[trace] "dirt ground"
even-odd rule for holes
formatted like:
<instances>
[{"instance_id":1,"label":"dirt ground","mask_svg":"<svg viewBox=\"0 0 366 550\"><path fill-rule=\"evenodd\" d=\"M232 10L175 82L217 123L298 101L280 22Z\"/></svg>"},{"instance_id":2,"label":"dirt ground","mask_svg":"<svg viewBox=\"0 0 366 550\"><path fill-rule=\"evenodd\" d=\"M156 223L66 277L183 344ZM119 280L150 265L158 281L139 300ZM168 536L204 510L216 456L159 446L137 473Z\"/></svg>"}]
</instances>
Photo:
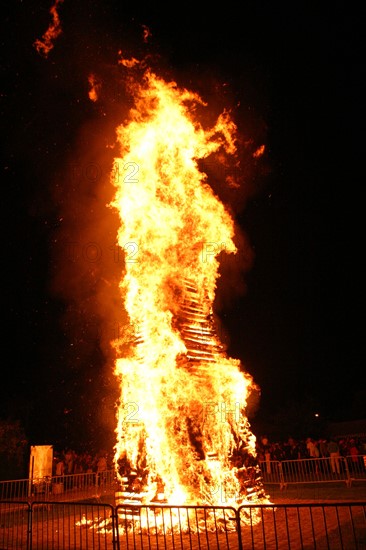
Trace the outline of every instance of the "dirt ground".
<instances>
[{"instance_id":1,"label":"dirt ground","mask_svg":"<svg viewBox=\"0 0 366 550\"><path fill-rule=\"evenodd\" d=\"M366 502L366 482L355 482L348 488L345 483L302 484L293 485L289 485L285 488L281 490L278 485L266 486L266 490L274 503L301 503L305 502L314 503L360 502Z\"/></svg>"}]
</instances>

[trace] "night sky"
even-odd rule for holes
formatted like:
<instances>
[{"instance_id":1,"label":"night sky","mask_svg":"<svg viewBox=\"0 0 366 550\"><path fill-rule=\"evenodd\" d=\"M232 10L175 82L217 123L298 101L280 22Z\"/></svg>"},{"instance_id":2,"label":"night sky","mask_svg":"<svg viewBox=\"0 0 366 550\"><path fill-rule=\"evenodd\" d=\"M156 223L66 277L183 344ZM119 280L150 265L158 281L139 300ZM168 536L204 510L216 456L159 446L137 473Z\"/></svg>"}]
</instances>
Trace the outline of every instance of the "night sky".
<instances>
[{"instance_id":1,"label":"night sky","mask_svg":"<svg viewBox=\"0 0 366 550\"><path fill-rule=\"evenodd\" d=\"M95 166L103 173L112 156L107 147L128 107L125 97L118 87L118 50L137 57L150 56L163 75L202 95L213 108L230 107L239 130L254 148L265 143L265 155L245 168L242 191L225 195L248 244L236 264L224 265L218 289L217 310L230 356L239 358L262 390L253 421L261 427L298 413L331 421L365 418L365 391L361 349L361 272L363 246L361 240L363 170L364 62L361 52L365 25L356 7L345 3L312 9L305 3L294 3L290 9L282 3L242 2L240 12L235 4L198 11L195 4L162 8L155 4L86 1L74 2L64 1L58 9L62 30L47 58L38 53L33 45L50 24L50 2L13 2L2 11L1 50L1 114L2 323L1 418L20 418L32 444L103 446L112 434L115 391L108 354L100 336L101 318L93 295L105 268L97 262L85 261L83 245L98 241L107 263L111 261L114 227L104 227L101 210L109 190L101 190ZM95 73L108 91L102 104L89 101L88 75ZM146 45L141 38L145 26L152 34ZM118 265L113 265L112 281L116 282Z\"/></svg>"}]
</instances>

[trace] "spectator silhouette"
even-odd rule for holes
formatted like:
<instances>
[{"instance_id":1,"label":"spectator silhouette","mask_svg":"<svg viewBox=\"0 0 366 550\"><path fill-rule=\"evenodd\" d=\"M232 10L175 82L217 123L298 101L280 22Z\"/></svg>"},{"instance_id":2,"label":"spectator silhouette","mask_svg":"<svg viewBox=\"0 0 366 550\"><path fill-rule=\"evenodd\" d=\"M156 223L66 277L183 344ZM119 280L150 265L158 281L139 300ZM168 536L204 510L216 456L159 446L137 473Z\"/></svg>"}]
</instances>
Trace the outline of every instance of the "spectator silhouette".
<instances>
[{"instance_id":1,"label":"spectator silhouette","mask_svg":"<svg viewBox=\"0 0 366 550\"><path fill-rule=\"evenodd\" d=\"M327 447L329 453L332 472L334 474L340 474L340 449L338 443L334 440L336 439L330 439L330 440Z\"/></svg>"}]
</instances>

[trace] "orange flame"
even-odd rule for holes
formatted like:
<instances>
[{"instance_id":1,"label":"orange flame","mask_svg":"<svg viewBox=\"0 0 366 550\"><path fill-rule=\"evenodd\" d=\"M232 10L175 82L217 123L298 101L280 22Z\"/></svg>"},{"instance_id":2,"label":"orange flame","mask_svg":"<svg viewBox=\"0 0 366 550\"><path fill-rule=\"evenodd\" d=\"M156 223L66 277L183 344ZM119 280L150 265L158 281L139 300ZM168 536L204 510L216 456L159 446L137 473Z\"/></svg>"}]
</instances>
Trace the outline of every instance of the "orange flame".
<instances>
[{"instance_id":1,"label":"orange flame","mask_svg":"<svg viewBox=\"0 0 366 550\"><path fill-rule=\"evenodd\" d=\"M145 25L142 26L143 30L143 40L146 44L148 41L148 40L152 35L152 34L149 28Z\"/></svg>"},{"instance_id":2,"label":"orange flame","mask_svg":"<svg viewBox=\"0 0 366 550\"><path fill-rule=\"evenodd\" d=\"M42 39L37 39L33 44L39 54L47 58L49 53L53 49L55 40L62 32L61 25L58 13L58 9L59 5L63 3L63 0L55 0L54 5L50 8L49 12L52 17L52 21L49 26L46 32L43 34Z\"/></svg>"},{"instance_id":3,"label":"orange flame","mask_svg":"<svg viewBox=\"0 0 366 550\"><path fill-rule=\"evenodd\" d=\"M129 59L121 57L121 59L117 62L127 68L131 68L135 66L140 64L140 60L137 59L133 57ZM119 55L122 56L122 52L120 51L119 50Z\"/></svg>"},{"instance_id":4,"label":"orange flame","mask_svg":"<svg viewBox=\"0 0 366 550\"><path fill-rule=\"evenodd\" d=\"M253 156L254 158L258 158L264 154L265 149L265 145L262 145L255 150L257 151L254 151Z\"/></svg>"},{"instance_id":5,"label":"orange flame","mask_svg":"<svg viewBox=\"0 0 366 550\"><path fill-rule=\"evenodd\" d=\"M98 80L94 74L90 74L88 78L89 86L90 84L90 89L88 93L89 99L94 102L98 101L100 91L101 89L101 82Z\"/></svg>"},{"instance_id":6,"label":"orange flame","mask_svg":"<svg viewBox=\"0 0 366 550\"><path fill-rule=\"evenodd\" d=\"M160 500L176 505L187 503L236 504L264 498L256 464L255 440L245 413L249 394L255 386L251 376L243 371L239 360L227 357L212 324L212 315L219 268L218 255L224 248L227 253L236 253L233 219L210 187L206 174L199 170L198 160L221 150L235 156L237 127L226 109L219 115L213 127L205 129L197 119L196 111L207 106L198 94L179 88L175 82L166 82L147 68L141 83L133 82L134 107L130 111L129 120L117 128L119 155L115 160L112 180L117 190L110 206L117 210L120 220L118 244L125 252L125 271L120 287L134 336L128 347L124 338L113 341L116 352L115 374L120 384L120 398L117 408L115 463L121 484L135 479L129 489L140 495L143 502ZM127 67L131 63L120 61Z\"/></svg>"}]
</instances>

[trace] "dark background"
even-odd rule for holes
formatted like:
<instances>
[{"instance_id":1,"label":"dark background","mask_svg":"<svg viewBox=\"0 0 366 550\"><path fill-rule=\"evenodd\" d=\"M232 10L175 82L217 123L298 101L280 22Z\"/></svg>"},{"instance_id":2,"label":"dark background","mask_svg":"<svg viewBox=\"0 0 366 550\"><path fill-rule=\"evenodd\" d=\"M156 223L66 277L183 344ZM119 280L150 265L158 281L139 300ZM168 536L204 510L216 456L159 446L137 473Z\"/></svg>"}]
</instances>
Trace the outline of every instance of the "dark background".
<instances>
[{"instance_id":1,"label":"dark background","mask_svg":"<svg viewBox=\"0 0 366 550\"><path fill-rule=\"evenodd\" d=\"M361 236L364 172L362 165L364 105L363 17L353 5L340 3L311 9L304 3L288 5L250 2L197 9L196 4L164 7L109 1L72 3L67 0L58 8L63 32L56 40L47 60L37 53L32 43L44 33L51 19L48 2L12 2L2 13L1 109L2 331L1 418L20 419L31 443L99 447L106 444L112 431L113 377L106 370L106 355L98 337L98 316L91 315L93 291L90 277L85 280L88 308L78 306L72 293L55 291L52 281L66 259L58 255L62 223L77 224L66 220L68 200L84 201L85 194L77 192L85 145L92 144L87 161L98 163L98 127L110 135L119 122L121 94L113 90L101 109L88 100L88 74L94 71L107 78L115 75L118 49L137 57L146 55L159 56L163 75L167 73L184 87L202 92L209 103L232 106L239 128L258 145L266 143L265 155L250 172L235 216L250 244L250 266L242 275L245 293L226 292L221 282L219 312L230 356L240 358L261 389L260 403L253 406L252 421L259 434L272 429L273 437L304 436L324 430L328 421L365 418L365 391L362 358L361 270L363 251ZM147 46L141 41L143 24L153 33ZM70 177L70 166L77 168Z\"/></svg>"}]
</instances>

